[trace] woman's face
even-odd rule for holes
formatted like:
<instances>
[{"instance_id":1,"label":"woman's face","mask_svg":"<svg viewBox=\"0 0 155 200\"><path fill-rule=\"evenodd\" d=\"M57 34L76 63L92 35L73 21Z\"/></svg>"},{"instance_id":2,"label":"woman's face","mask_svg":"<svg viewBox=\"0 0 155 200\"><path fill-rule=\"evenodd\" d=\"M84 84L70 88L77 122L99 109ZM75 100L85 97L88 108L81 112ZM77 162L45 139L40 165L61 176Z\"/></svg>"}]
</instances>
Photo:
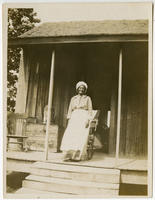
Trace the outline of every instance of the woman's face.
<instances>
[{"instance_id":1,"label":"woman's face","mask_svg":"<svg viewBox=\"0 0 155 200\"><path fill-rule=\"evenodd\" d=\"M78 94L83 95L84 94L86 89L85 88L83 85L79 87L78 90Z\"/></svg>"}]
</instances>

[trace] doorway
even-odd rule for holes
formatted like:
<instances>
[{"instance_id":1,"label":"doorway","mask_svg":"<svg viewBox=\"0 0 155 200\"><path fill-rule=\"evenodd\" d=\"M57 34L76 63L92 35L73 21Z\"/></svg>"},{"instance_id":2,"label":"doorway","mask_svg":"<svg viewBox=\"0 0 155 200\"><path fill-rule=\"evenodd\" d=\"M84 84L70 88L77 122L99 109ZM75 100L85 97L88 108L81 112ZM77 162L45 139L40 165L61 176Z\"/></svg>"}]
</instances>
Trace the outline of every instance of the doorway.
<instances>
[{"instance_id":1,"label":"doorway","mask_svg":"<svg viewBox=\"0 0 155 200\"><path fill-rule=\"evenodd\" d=\"M76 44L58 45L56 49L57 55L56 53L55 80L55 94L53 106L55 109L56 117L56 121L59 125L59 132L60 136L59 143L61 143L61 139L64 131L66 127L66 120L67 112L70 100L72 96L76 95L75 86L78 81L84 81L88 84L88 88L87 95L91 97L93 105L93 110L100 110L99 123L97 130L97 137L98 145L96 142L96 147L101 151L105 153L109 153L109 137L110 131L113 132L114 128L110 129L110 123L113 123L113 128L116 123L116 119L117 109L116 111L117 102L113 102L113 93L117 94L118 76L118 67L119 47L119 43L93 43L89 44L85 43L86 44ZM113 117L110 115L115 115Z\"/></svg>"}]
</instances>

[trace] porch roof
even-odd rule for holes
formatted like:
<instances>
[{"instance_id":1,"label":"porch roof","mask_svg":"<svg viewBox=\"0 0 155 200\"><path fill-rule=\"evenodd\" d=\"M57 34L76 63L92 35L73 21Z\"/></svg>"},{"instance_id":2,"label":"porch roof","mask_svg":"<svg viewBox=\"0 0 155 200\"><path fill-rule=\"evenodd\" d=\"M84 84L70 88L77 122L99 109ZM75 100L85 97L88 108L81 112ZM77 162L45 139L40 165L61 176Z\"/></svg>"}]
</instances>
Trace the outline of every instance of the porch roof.
<instances>
[{"instance_id":1,"label":"porch roof","mask_svg":"<svg viewBox=\"0 0 155 200\"><path fill-rule=\"evenodd\" d=\"M44 23L40 26L36 27L20 36L19 38L26 38L47 37L68 36L90 35L98 35L102 34L115 35L120 34L118 35L127 34L147 34L148 32L148 21L146 20L106 20L104 21L82 21L76 22L78 21L72 22L62 22Z\"/></svg>"},{"instance_id":2,"label":"porch roof","mask_svg":"<svg viewBox=\"0 0 155 200\"><path fill-rule=\"evenodd\" d=\"M10 39L9 44L32 44L57 43L59 42L70 41L71 38L71 42L77 41L77 37L80 41L81 43L81 38L86 40L92 41L92 39L100 38L100 40L111 38L109 39L116 37L120 39L122 36L129 38L126 36L130 36L132 39L134 35L136 39L138 38L142 39L144 35L146 39L147 38L148 32L148 20L104 20L102 21L88 21L56 22L52 22L44 23L39 26L35 27L31 30L23 34L16 39L15 40L11 40Z\"/></svg>"}]
</instances>

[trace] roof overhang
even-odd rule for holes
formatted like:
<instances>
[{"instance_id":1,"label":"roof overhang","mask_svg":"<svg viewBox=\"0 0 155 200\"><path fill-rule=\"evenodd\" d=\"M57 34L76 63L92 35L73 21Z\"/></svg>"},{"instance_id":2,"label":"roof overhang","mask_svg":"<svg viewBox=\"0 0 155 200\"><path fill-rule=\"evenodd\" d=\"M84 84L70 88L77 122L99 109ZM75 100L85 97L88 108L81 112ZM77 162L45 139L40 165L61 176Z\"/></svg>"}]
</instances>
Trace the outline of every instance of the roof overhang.
<instances>
[{"instance_id":1,"label":"roof overhang","mask_svg":"<svg viewBox=\"0 0 155 200\"><path fill-rule=\"evenodd\" d=\"M54 44L73 43L84 43L109 42L147 42L148 40L148 34L131 34L129 35L93 35L75 36L67 36L49 37L44 37L26 38L22 38L12 39L8 41L8 46L21 46L30 45L49 44Z\"/></svg>"}]
</instances>

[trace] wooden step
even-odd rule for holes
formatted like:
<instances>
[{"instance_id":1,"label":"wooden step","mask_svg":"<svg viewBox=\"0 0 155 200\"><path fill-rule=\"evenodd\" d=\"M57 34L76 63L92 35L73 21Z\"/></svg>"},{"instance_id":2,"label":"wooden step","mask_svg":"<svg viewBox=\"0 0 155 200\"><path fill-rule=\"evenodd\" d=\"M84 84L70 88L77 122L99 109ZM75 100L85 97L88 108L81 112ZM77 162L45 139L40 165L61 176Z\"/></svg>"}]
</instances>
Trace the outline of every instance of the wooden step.
<instances>
[{"instance_id":1,"label":"wooden step","mask_svg":"<svg viewBox=\"0 0 155 200\"><path fill-rule=\"evenodd\" d=\"M119 183L120 179L120 170L114 169L109 169L90 167L80 166L76 166L64 164L58 164L46 162L37 162L33 164L30 170L31 174L36 175L51 177L63 178L67 179L76 180L89 181L107 183Z\"/></svg>"},{"instance_id":2,"label":"wooden step","mask_svg":"<svg viewBox=\"0 0 155 200\"><path fill-rule=\"evenodd\" d=\"M77 194L99 194L108 195L106 194L118 195L119 189L119 184L103 183L98 183L86 181L77 181L73 180L56 178L50 177L46 177L33 175L29 175L23 182L23 187L29 188L42 190L45 191L60 192L64 193Z\"/></svg>"},{"instance_id":3,"label":"wooden step","mask_svg":"<svg viewBox=\"0 0 155 200\"><path fill-rule=\"evenodd\" d=\"M48 198L52 199L57 198L63 198L67 199L66 198L70 199L77 198L75 199L80 198L102 198L109 197L113 198L111 197L116 197L115 195L111 194L90 194L92 195L87 194L83 195L84 194L80 195L70 194L54 192L45 191L34 189L32 189L23 187L21 188L15 192L15 194L22 198L22 197L27 198L43 199Z\"/></svg>"},{"instance_id":4,"label":"wooden step","mask_svg":"<svg viewBox=\"0 0 155 200\"><path fill-rule=\"evenodd\" d=\"M36 162L31 166L34 167L49 169L53 169L67 171L83 172L86 173L84 172L97 173L103 173L115 175L120 175L120 170L116 169L112 169L99 167L85 166L73 165L69 163L65 162L67 163L62 163L56 164L58 163L47 162L40 161Z\"/></svg>"},{"instance_id":5,"label":"wooden step","mask_svg":"<svg viewBox=\"0 0 155 200\"><path fill-rule=\"evenodd\" d=\"M51 198L73 198L76 196L72 194L59 193L53 192L44 191L35 189L32 189L23 187L21 188L18 190L17 190L15 194L21 195L25 195L23 196L25 197L42 198L40 197L44 198L46 197Z\"/></svg>"}]
</instances>

